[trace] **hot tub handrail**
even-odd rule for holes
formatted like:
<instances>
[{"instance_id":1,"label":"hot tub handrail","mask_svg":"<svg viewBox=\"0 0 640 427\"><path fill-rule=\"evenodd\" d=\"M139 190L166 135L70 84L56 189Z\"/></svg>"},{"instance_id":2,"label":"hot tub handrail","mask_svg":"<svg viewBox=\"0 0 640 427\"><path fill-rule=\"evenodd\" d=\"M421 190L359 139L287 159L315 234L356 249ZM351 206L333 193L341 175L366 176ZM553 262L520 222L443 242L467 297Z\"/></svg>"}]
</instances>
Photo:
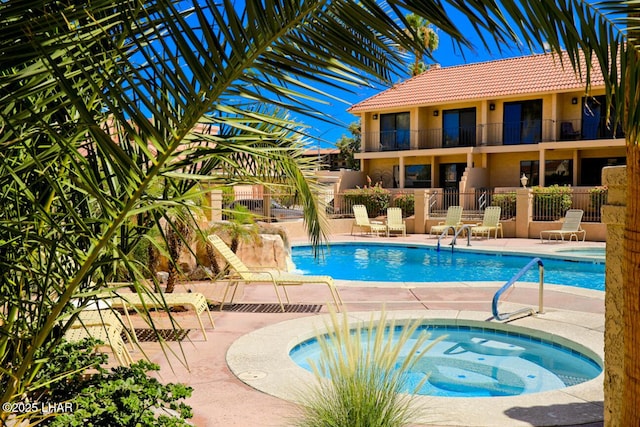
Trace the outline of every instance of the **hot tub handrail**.
<instances>
[{"instance_id":1,"label":"hot tub handrail","mask_svg":"<svg viewBox=\"0 0 640 427\"><path fill-rule=\"evenodd\" d=\"M542 314L544 313L543 308L543 292L544 270L543 262L539 257L534 258L524 267L517 273L495 293L492 303L492 313L494 318L499 321L506 320L516 315L529 312L530 314L534 314L537 312L532 308L525 308L509 313L504 313L500 314L498 311L498 306L499 300L503 293L509 288L529 270L535 265L537 264L539 268L539 305L537 313Z\"/></svg>"}]
</instances>

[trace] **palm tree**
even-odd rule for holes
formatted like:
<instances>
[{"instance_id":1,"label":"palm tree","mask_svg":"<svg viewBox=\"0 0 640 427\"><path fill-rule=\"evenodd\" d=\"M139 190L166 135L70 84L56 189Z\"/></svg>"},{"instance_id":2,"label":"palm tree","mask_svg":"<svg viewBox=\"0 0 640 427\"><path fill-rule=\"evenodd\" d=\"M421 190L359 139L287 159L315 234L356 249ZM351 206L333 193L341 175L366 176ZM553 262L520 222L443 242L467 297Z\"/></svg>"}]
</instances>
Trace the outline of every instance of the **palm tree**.
<instances>
[{"instance_id":1,"label":"palm tree","mask_svg":"<svg viewBox=\"0 0 640 427\"><path fill-rule=\"evenodd\" d=\"M284 0L271 3L249 0L236 11L234 2L155 0L96 0L86 4L34 0L30 2L1 2L0 79L0 187L3 201L0 211L0 402L15 401L45 386L36 373L46 369L46 356L58 345L71 320L59 323L62 314L75 313L103 291L119 266L128 269L138 292L146 292L138 283L144 275L140 265L128 256L149 230L170 219L167 213L203 177L221 183L255 183L290 187L301 196L308 233L316 245L323 237L321 210L313 194L312 167L303 160L304 139L296 123L278 112L316 115L304 104L309 98L325 96L313 83L342 87L375 80L390 81L400 61L394 45L413 46L400 25L375 2ZM169 184L160 196L150 190L159 179ZM2 410L1 421L10 415Z\"/></svg>"},{"instance_id":2,"label":"palm tree","mask_svg":"<svg viewBox=\"0 0 640 427\"><path fill-rule=\"evenodd\" d=\"M412 51L414 61L410 68L410 72L411 76L416 76L428 70L429 66L423 60L425 55L429 55L438 48L439 40L438 35L434 29L426 19L414 13L410 13L406 17L410 30L408 32L420 46Z\"/></svg>"},{"instance_id":3,"label":"palm tree","mask_svg":"<svg viewBox=\"0 0 640 427\"><path fill-rule=\"evenodd\" d=\"M34 1L0 3L0 130L0 329L0 402L14 401L45 385L33 380L46 365L46 356L61 340L56 324L74 298L84 305L102 291L120 264L129 269L134 279L141 277L138 265L128 255L148 230L159 224L171 207L185 202L181 197L201 179L290 186L302 197L308 234L316 245L323 239L321 213L309 175L311 169L302 159L303 140L296 124L278 111L319 116L304 104L311 97L323 98L322 85L338 87L393 80L403 62L397 46L409 51L422 48L407 33L406 10L417 14L464 45L463 34L449 18L441 1L399 0L383 5L373 0L291 0L230 2L159 0L95 0L81 7L72 2ZM512 42L519 37L533 47L547 42L556 53L564 48L577 71L585 54L587 78L592 60L601 67L607 83L608 100L619 110L628 144L628 189L625 256L625 337L626 368L624 425L639 425L640 371L636 336L640 333L640 296L637 285L640 273L638 204L640 200L640 151L637 140L640 117L636 93L639 80L636 19L640 6L622 1L585 2L581 0L521 2L517 1L449 0L481 34L483 41ZM161 197L148 190L160 179L170 183Z\"/></svg>"}]
</instances>

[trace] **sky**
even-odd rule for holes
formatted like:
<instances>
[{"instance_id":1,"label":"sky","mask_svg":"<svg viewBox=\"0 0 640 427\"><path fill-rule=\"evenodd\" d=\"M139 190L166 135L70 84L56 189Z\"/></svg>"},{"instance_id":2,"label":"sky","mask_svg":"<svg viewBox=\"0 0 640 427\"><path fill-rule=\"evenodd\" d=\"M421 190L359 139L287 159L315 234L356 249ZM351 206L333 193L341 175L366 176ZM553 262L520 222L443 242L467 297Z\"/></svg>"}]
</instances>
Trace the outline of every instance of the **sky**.
<instances>
[{"instance_id":1,"label":"sky","mask_svg":"<svg viewBox=\"0 0 640 427\"><path fill-rule=\"evenodd\" d=\"M306 131L315 138L322 139L319 143L315 141L310 142L311 147L333 148L342 135L350 136L347 126L351 123L357 121L356 117L346 111L351 105L362 101L382 91L386 87L373 88L360 87L351 90L355 93L346 93L342 91L336 91L332 93L348 102L344 104L331 100L329 105L318 105L317 109L327 114L331 114L333 118L344 123L344 126L336 125L317 120L313 120L306 117L296 118L310 127ZM501 46L501 51L495 46L491 46L491 51L487 51L482 44L478 36L473 36L471 30L465 32L465 27L461 26L462 32L468 36L470 41L475 48L473 50L465 49L463 54L443 32L438 31L439 39L439 46L433 53L435 62L444 67L494 60L504 58L528 55L530 51L520 49L516 46ZM397 78L396 83L409 78L408 71L406 75ZM460 22L453 17L455 23Z\"/></svg>"}]
</instances>

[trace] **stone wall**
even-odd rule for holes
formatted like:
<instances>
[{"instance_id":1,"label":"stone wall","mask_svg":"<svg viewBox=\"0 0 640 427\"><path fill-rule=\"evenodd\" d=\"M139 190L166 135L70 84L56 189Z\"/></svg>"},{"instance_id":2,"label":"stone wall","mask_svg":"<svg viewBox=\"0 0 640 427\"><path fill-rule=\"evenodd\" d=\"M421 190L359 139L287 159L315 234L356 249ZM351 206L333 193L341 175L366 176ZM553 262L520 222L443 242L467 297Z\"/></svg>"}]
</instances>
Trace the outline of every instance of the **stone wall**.
<instances>
[{"instance_id":1,"label":"stone wall","mask_svg":"<svg viewBox=\"0 0 640 427\"><path fill-rule=\"evenodd\" d=\"M608 204L602 208L602 220L607 226L607 230L605 314L605 359L604 392L605 397L604 408L604 416L605 426L617 427L621 425L623 382L624 371L623 312L624 305L623 294L623 250L626 201L626 166L603 168L602 179L603 185L608 186Z\"/></svg>"}]
</instances>

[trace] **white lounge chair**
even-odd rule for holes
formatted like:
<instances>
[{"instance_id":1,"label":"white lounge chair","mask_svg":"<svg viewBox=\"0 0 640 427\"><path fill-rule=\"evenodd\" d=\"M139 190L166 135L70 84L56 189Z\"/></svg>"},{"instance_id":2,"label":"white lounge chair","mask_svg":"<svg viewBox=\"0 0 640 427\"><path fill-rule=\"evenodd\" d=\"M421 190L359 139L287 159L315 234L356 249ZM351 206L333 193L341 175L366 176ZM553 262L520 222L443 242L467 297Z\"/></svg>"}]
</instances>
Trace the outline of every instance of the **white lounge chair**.
<instances>
[{"instance_id":1,"label":"white lounge chair","mask_svg":"<svg viewBox=\"0 0 640 427\"><path fill-rule=\"evenodd\" d=\"M503 232L501 222L500 224L501 207L497 206L490 206L485 209L483 217L483 222L470 228L471 236L482 236L486 235L490 239L491 231L495 232L495 236L496 240L500 231L500 237L503 237Z\"/></svg>"},{"instance_id":2,"label":"white lounge chair","mask_svg":"<svg viewBox=\"0 0 640 427\"><path fill-rule=\"evenodd\" d=\"M453 226L456 229L463 225L462 218L463 206L449 206L445 220L440 222L436 225L433 225L430 230L430 235L434 235L438 236L446 230Z\"/></svg>"},{"instance_id":3,"label":"white lounge chair","mask_svg":"<svg viewBox=\"0 0 640 427\"><path fill-rule=\"evenodd\" d=\"M354 228L358 227L363 231L369 234L374 234L378 237L381 232L387 233L387 228L385 224L381 222L377 221L370 221L366 207L367 206L361 205L353 205L352 209L353 209L355 219L351 229L351 235L353 235Z\"/></svg>"},{"instance_id":4,"label":"white lounge chair","mask_svg":"<svg viewBox=\"0 0 640 427\"><path fill-rule=\"evenodd\" d=\"M544 230L540 232L540 239L544 244L544 235L546 235L548 241L550 241L552 237L557 241L559 236L563 242L566 236L568 236L570 242L575 236L576 242L579 241L579 236L582 235L582 241L584 242L586 235L586 231L581 228L581 220L583 216L583 210L579 209L569 209L566 213L561 229L555 230Z\"/></svg>"},{"instance_id":5,"label":"white lounge chair","mask_svg":"<svg viewBox=\"0 0 640 427\"><path fill-rule=\"evenodd\" d=\"M249 269L240 259L227 245L221 238L216 235L209 235L208 238L211 243L227 262L235 274L230 279L226 288L219 308L222 310L229 288L235 286L230 302L232 304L237 288L238 282L251 283L271 283L273 286L282 311L286 312L279 291L279 287L284 290L287 303L289 303L289 298L286 290L286 286L290 286L317 283L327 284L334 302L338 311L343 303L339 293L334 284L333 278L329 276L309 276L278 271Z\"/></svg>"},{"instance_id":6,"label":"white lounge chair","mask_svg":"<svg viewBox=\"0 0 640 427\"><path fill-rule=\"evenodd\" d=\"M406 223L402 217L402 209L399 207L389 207L387 210L387 220L386 224L387 232L387 238L391 231L401 231L404 238L406 235Z\"/></svg>"}]
</instances>

